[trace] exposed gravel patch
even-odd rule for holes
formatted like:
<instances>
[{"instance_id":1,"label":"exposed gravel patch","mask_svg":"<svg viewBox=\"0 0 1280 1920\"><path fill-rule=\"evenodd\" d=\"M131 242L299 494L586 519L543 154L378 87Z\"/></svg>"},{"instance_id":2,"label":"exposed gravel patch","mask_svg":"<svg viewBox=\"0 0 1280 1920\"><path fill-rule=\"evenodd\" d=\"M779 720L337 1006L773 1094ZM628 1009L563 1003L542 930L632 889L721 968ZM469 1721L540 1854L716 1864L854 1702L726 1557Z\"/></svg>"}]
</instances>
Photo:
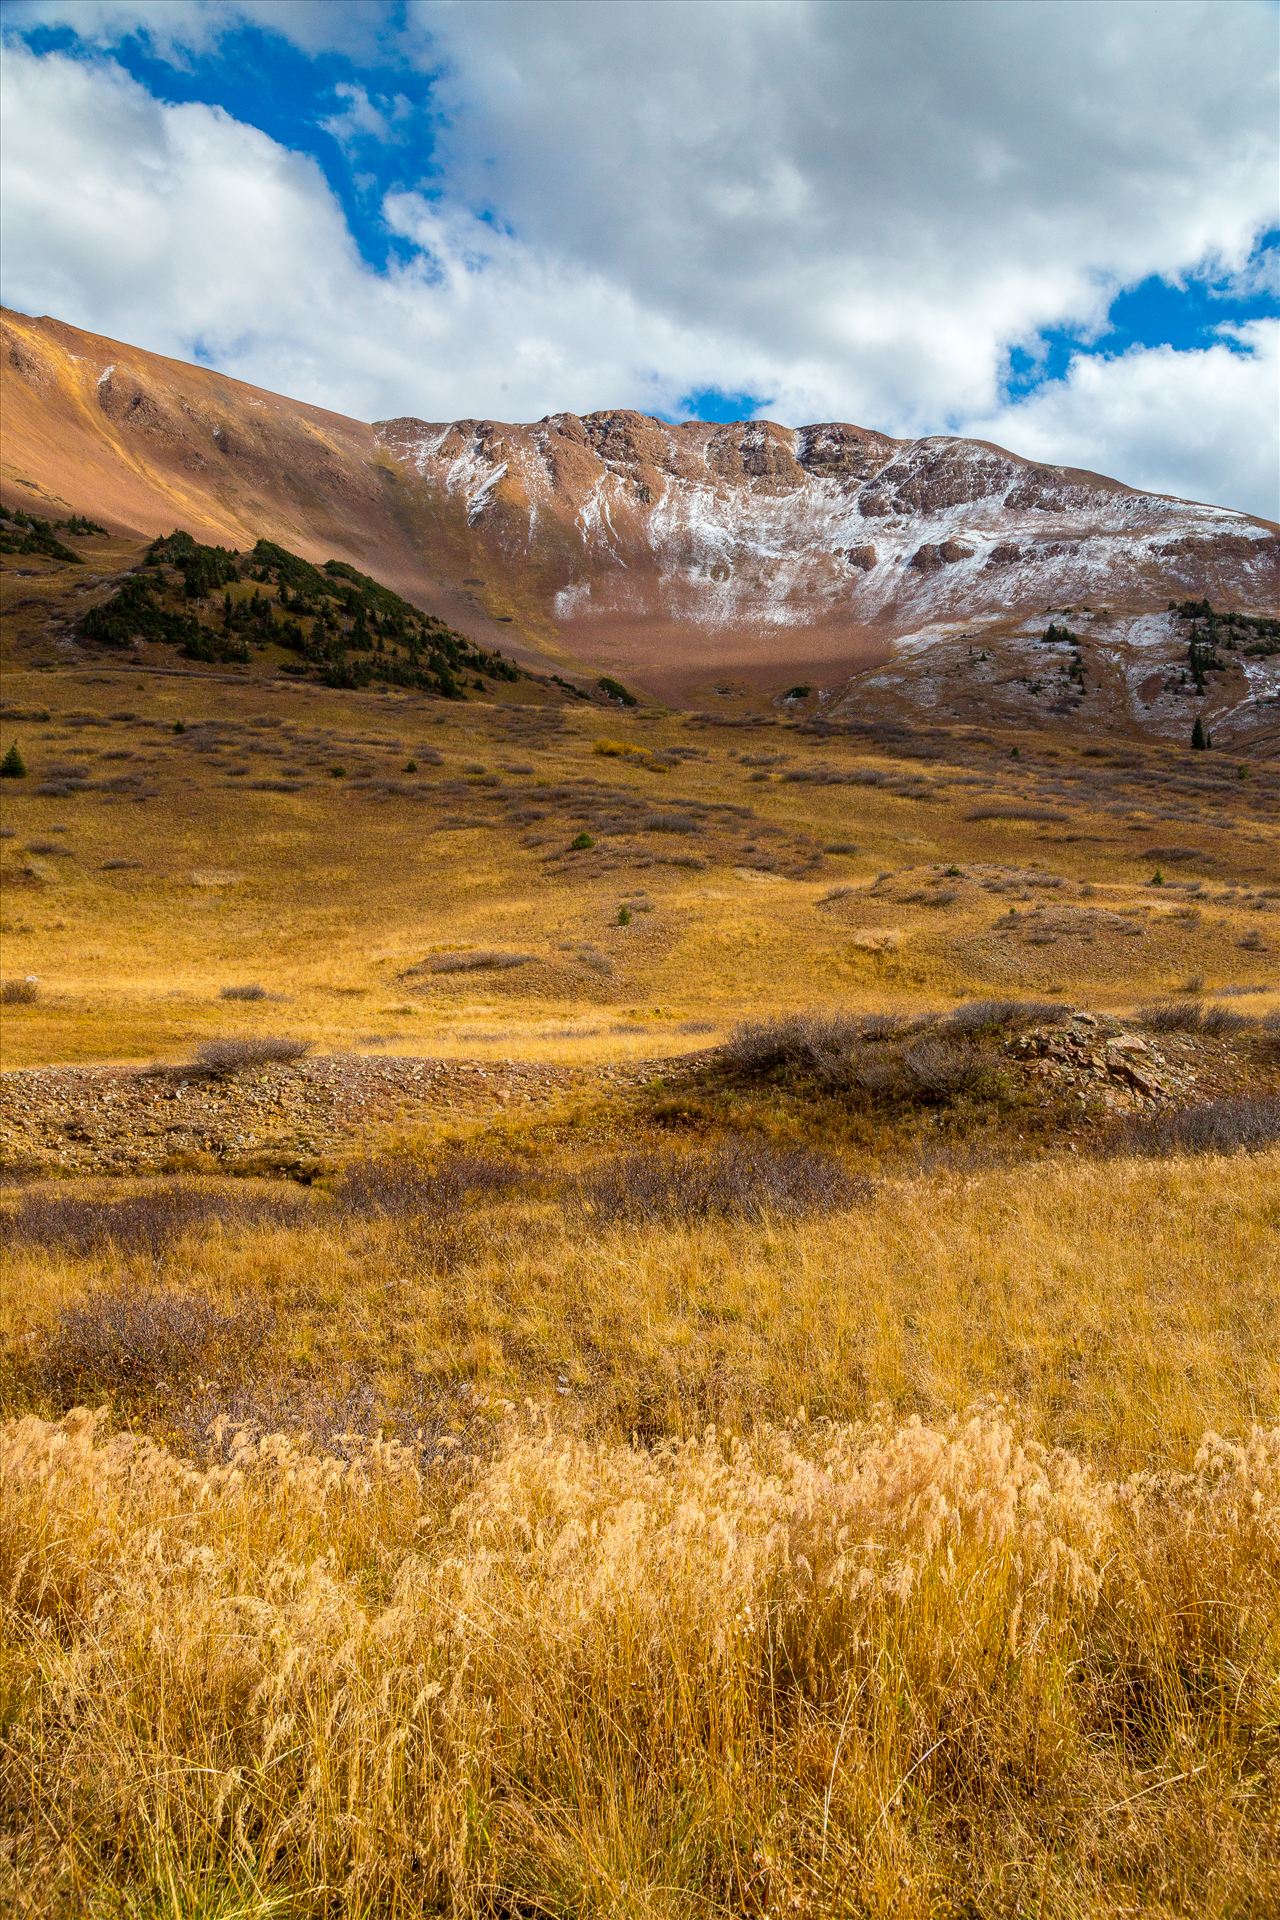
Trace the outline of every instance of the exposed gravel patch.
<instances>
[{"instance_id":1,"label":"exposed gravel patch","mask_svg":"<svg viewBox=\"0 0 1280 1920\"><path fill-rule=\"evenodd\" d=\"M610 1076L546 1064L347 1056L316 1057L290 1066L270 1066L226 1078L201 1075L188 1067L141 1071L114 1067L35 1068L0 1077L0 1164L42 1172L95 1173L177 1171L210 1165L224 1171L272 1170L304 1176L355 1136L397 1121L419 1121L449 1115L482 1117L491 1110L545 1105L567 1091Z\"/></svg>"}]
</instances>

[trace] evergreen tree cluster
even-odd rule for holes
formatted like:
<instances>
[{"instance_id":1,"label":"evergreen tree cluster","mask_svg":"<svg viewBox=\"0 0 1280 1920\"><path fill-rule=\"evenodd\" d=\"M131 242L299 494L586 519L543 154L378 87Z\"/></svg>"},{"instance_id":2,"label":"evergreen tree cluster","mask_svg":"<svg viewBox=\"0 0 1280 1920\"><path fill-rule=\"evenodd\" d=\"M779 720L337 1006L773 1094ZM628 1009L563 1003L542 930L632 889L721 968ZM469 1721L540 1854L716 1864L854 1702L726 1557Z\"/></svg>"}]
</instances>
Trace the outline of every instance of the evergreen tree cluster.
<instances>
[{"instance_id":1,"label":"evergreen tree cluster","mask_svg":"<svg viewBox=\"0 0 1280 1920\"><path fill-rule=\"evenodd\" d=\"M184 597L190 600L206 599L210 593L240 578L239 556L232 550L219 546L208 546L198 543L185 531L177 530L172 534L153 543L147 554L145 564L154 567L167 564L177 569L182 576Z\"/></svg>"},{"instance_id":2,"label":"evergreen tree cluster","mask_svg":"<svg viewBox=\"0 0 1280 1920\"><path fill-rule=\"evenodd\" d=\"M9 509L0 504L0 553L40 554L75 564L82 564L81 557L56 536L64 531L73 535L104 534L106 529L82 516L74 515L62 520L50 521L17 509Z\"/></svg>"},{"instance_id":3,"label":"evergreen tree cluster","mask_svg":"<svg viewBox=\"0 0 1280 1920\"><path fill-rule=\"evenodd\" d=\"M1224 671L1228 663L1221 658L1221 651L1234 652L1244 657L1270 657L1280 653L1280 619L1228 611L1215 611L1207 599L1190 599L1171 604L1169 610L1188 626L1188 667L1197 692L1204 693L1206 672Z\"/></svg>"},{"instance_id":4,"label":"evergreen tree cluster","mask_svg":"<svg viewBox=\"0 0 1280 1920\"><path fill-rule=\"evenodd\" d=\"M176 646L185 657L204 662L246 662L250 653L243 641L229 641L201 623L193 614L165 605L156 581L144 573L129 576L109 600L88 610L78 623L77 634L84 641L112 648L125 648L140 640Z\"/></svg>"},{"instance_id":5,"label":"evergreen tree cluster","mask_svg":"<svg viewBox=\"0 0 1280 1920\"><path fill-rule=\"evenodd\" d=\"M520 671L500 653L483 649L345 562L330 561L320 568L273 542L261 539L247 556L225 547L203 545L183 530L152 543L142 570L126 579L113 597L81 618L78 631L82 639L118 648L141 638L176 645L189 659L247 663L253 649L275 644L296 656L295 670L335 687L354 688L377 682L408 687L449 698L465 698L468 684L482 690L488 680L515 681Z\"/></svg>"}]
</instances>

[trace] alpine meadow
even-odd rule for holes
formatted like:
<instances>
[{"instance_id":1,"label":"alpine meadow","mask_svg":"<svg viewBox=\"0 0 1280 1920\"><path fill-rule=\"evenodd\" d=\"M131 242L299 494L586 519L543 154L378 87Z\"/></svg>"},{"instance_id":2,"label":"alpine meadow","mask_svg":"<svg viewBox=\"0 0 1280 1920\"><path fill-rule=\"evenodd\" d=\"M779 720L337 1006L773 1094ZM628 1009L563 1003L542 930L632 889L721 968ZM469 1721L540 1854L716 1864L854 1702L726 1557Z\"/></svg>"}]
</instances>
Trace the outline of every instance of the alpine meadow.
<instances>
[{"instance_id":1,"label":"alpine meadow","mask_svg":"<svg viewBox=\"0 0 1280 1920\"><path fill-rule=\"evenodd\" d=\"M1276 442L1276 13L1269 0L911 0L905 4L388 0L10 0L3 24L5 258L0 431L0 1906L23 1920L1258 1920L1280 1909L1280 512Z\"/></svg>"}]
</instances>

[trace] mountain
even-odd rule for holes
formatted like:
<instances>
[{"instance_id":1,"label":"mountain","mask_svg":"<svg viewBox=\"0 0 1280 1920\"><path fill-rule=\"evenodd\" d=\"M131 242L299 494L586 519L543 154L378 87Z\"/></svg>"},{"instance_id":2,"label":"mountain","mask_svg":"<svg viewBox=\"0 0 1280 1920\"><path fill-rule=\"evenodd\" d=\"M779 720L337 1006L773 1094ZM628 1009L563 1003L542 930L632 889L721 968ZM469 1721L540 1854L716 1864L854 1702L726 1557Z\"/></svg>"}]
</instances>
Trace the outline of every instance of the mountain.
<instances>
[{"instance_id":1,"label":"mountain","mask_svg":"<svg viewBox=\"0 0 1280 1920\"><path fill-rule=\"evenodd\" d=\"M1145 685L1159 726L1180 727L1187 716L1176 667L1188 644L1167 608L1185 598L1265 613L1280 599L1280 539L1276 527L1241 513L1138 491L1095 474L1029 462L988 443L941 437L906 442L850 425L666 424L629 411L554 415L528 426L474 420L429 424L409 417L368 425L48 320L3 315L4 479L8 502L45 512L55 504L149 536L183 526L200 538L242 545L264 534L309 557L348 559L486 646L579 667L607 668L670 697L748 697L816 683L847 705L861 687L936 706L948 675L929 664L999 653L978 708L1030 682L1021 654L1036 645L1052 610L1087 608L1090 627L1072 636L1097 652L1109 717L1138 718ZM1239 718L1276 699L1274 657L1264 648L1251 668L1246 648L1222 700ZM1159 705L1172 672L1170 715Z\"/></svg>"}]
</instances>

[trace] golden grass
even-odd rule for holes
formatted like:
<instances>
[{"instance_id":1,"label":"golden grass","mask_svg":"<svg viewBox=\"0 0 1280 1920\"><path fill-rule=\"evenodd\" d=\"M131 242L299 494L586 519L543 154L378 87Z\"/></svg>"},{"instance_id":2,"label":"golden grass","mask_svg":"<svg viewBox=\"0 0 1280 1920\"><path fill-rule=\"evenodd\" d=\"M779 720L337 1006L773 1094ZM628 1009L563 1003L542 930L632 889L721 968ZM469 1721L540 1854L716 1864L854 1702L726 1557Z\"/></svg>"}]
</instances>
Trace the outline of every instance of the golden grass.
<instances>
[{"instance_id":1,"label":"golden grass","mask_svg":"<svg viewBox=\"0 0 1280 1920\"><path fill-rule=\"evenodd\" d=\"M183 1240L163 1254L73 1256L17 1243L9 1250L0 1333L9 1360L40 1350L58 1313L116 1272L140 1286L157 1278L226 1307L248 1300L271 1308L275 1322L246 1375L223 1381L271 1416L284 1382L333 1398L372 1383L385 1410L444 1417L529 1399L556 1407L559 1422L615 1436L696 1435L709 1420L741 1431L795 1414L854 1421L878 1404L935 1421L990 1395L1017 1402L1031 1432L1082 1453L1110 1473L1189 1462L1206 1426L1239 1432L1250 1420L1280 1418L1280 1154L1095 1163L1070 1156L967 1176L942 1173L890 1181L852 1210L797 1222L596 1228L553 1200L501 1201L425 1233L414 1221L345 1220L320 1197L301 1226L230 1227Z\"/></svg>"},{"instance_id":2,"label":"golden grass","mask_svg":"<svg viewBox=\"0 0 1280 1920\"><path fill-rule=\"evenodd\" d=\"M653 1452L517 1426L471 1475L382 1442L316 1458L277 1436L225 1435L223 1461L201 1470L84 1412L3 1430L0 1580L8 1597L10 1717L2 1778L22 1835L6 1866L34 1910L109 1911L108 1889L131 1887L134 1912L623 1915L1264 1914L1280 1896L1274 1793L1280 1608L1280 1428L1204 1440L1190 1472L1112 1480L1023 1436L1015 1419L996 1408L938 1427L887 1422L759 1430L749 1443L707 1436Z\"/></svg>"},{"instance_id":3,"label":"golden grass","mask_svg":"<svg viewBox=\"0 0 1280 1920\"><path fill-rule=\"evenodd\" d=\"M4 975L38 975L40 1001L5 1016L6 1063L175 1057L217 1032L296 1030L323 1050L372 1044L415 1053L457 1051L456 1033L495 1031L525 1054L595 1057L565 1029L639 1024L652 1052L674 1043L690 1018L728 1025L757 1009L824 1004L906 1009L988 992L1062 995L1082 1004L1118 1007L1186 983L1252 988L1250 1007L1274 1006L1278 836L1265 782L1257 776L1169 803L1188 758L1164 747L1127 747L1128 769L1091 761L1071 739L1030 741L1016 764L1002 741L939 733L925 760L851 737L816 738L791 725L719 728L656 712L610 714L608 742L628 751L599 755L600 713L420 699L121 668L110 661L96 671L8 671L9 709L49 720L5 721L32 768L27 780L3 783ZM432 951L518 948L536 961L509 973L407 978ZM222 988L259 983L272 998L256 1006L222 1002ZM1045 810L1056 818L969 816L1016 803ZM51 795L35 791L67 766L90 775ZM1161 888L1150 885L1160 847L1173 846ZM684 816L682 831L649 830L649 818ZM566 850L584 826L597 844L577 856Z\"/></svg>"},{"instance_id":4,"label":"golden grass","mask_svg":"<svg viewBox=\"0 0 1280 1920\"><path fill-rule=\"evenodd\" d=\"M575 1178L598 1153L715 1121L812 1141L826 1120L766 1088L688 1113L561 1088L537 1117L498 1116L484 1135L530 1176L435 1223L345 1214L324 1182L298 1222L205 1224L166 1246L75 1254L15 1240L0 1303L0 1895L30 1920L259 1920L284 1915L916 1920L1262 1917L1280 1909L1280 1153L1100 1161L1067 1152L965 1170L964 1126L938 1129L938 1157L833 1123L827 1145L877 1172L864 1199L810 1219L605 1226L573 1202ZM903 1011L996 992L1121 1009L1168 992L1233 988L1251 1013L1276 1005L1275 807L1259 777L1215 785L1170 749L1129 744L1104 768L1076 739L953 733L893 744L654 713L544 713L102 666L44 672L24 655L5 683L31 776L4 784L4 977L39 975L37 1000L4 1008L5 1064L178 1059L220 1036L294 1034L318 1047L619 1065L709 1043L749 1014L815 1007ZM50 1358L103 1291L173 1316L146 1376L105 1371L79 1411ZM483 949L533 955L509 970L431 972L429 956ZM432 1154L466 1123L443 1106L407 1145ZM182 1326L239 1330L182 1368ZM1018 1153L1016 1105L985 1146ZM116 1178L58 1186L88 1196L134 1190Z\"/></svg>"},{"instance_id":5,"label":"golden grass","mask_svg":"<svg viewBox=\"0 0 1280 1920\"><path fill-rule=\"evenodd\" d=\"M146 1257L15 1251L3 1315L12 1416L0 1432L0 1593L6 1595L2 1782L12 1891L33 1913L288 1914L663 1915L1264 1914L1280 1894L1274 1785L1280 1760L1280 1343L1276 1255L1280 1154L1154 1163L1061 1161L893 1181L849 1211L802 1223L599 1230L549 1201L496 1201L438 1267L431 1242L391 1221L342 1221L322 1198L306 1226L232 1227ZM205 1394L122 1393L121 1415L18 1411L57 1315L115 1270L232 1308L247 1299L274 1309L274 1332ZM260 1425L289 1404L319 1411L365 1382L405 1442L331 1433L319 1449ZM200 1466L183 1457L220 1399L260 1422L236 1431L217 1421Z\"/></svg>"}]
</instances>

